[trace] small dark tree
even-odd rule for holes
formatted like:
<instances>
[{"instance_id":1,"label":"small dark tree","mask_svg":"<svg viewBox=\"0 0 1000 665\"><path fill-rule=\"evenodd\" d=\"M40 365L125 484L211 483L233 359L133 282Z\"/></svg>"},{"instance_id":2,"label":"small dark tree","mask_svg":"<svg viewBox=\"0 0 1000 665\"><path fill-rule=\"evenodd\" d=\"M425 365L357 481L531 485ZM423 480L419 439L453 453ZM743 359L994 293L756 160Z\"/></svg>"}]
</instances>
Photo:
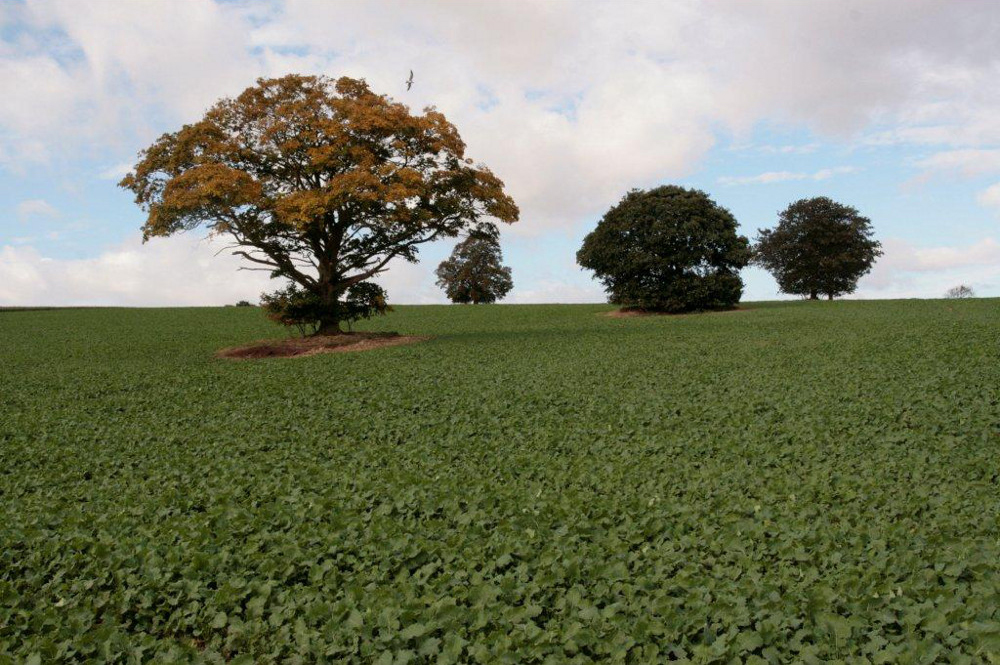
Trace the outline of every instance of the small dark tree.
<instances>
[{"instance_id":1,"label":"small dark tree","mask_svg":"<svg viewBox=\"0 0 1000 665\"><path fill-rule=\"evenodd\" d=\"M442 262L436 270L437 285L445 290L447 296L452 302L467 304L492 303L505 297L513 287L511 268L502 265L502 250L495 235L472 235L457 244L449 258Z\"/></svg>"},{"instance_id":2,"label":"small dark tree","mask_svg":"<svg viewBox=\"0 0 1000 665\"><path fill-rule=\"evenodd\" d=\"M329 306L316 294L300 287L293 282L286 287L273 292L261 294L261 305L267 318L283 325L296 327L303 337L308 333L316 333L320 328L325 316L330 314ZM369 282L360 282L348 288L344 299L337 303L337 309L334 313L340 321L350 324L358 320L386 313L392 309L387 303L385 291L376 284Z\"/></svg>"},{"instance_id":3,"label":"small dark tree","mask_svg":"<svg viewBox=\"0 0 1000 665\"><path fill-rule=\"evenodd\" d=\"M252 303L246 300L240 300L234 305L237 307L253 307Z\"/></svg>"},{"instance_id":4,"label":"small dark tree","mask_svg":"<svg viewBox=\"0 0 1000 665\"><path fill-rule=\"evenodd\" d=\"M627 309L675 312L732 308L740 301L743 285L739 272L750 258L748 239L737 234L737 222L730 212L713 201L703 192L675 186L662 186L649 191L633 190L606 213L593 232L587 235L576 257L579 265L594 271L608 293L610 301Z\"/></svg>"},{"instance_id":5,"label":"small dark tree","mask_svg":"<svg viewBox=\"0 0 1000 665\"><path fill-rule=\"evenodd\" d=\"M871 221L852 207L838 203L825 196L795 201L780 213L778 226L770 230L760 230L754 250L753 263L767 269L775 278L782 292L816 299L821 292L832 300L835 296L852 292L856 289L859 278L870 271L877 257L882 255L880 243L872 238Z\"/></svg>"},{"instance_id":6,"label":"small dark tree","mask_svg":"<svg viewBox=\"0 0 1000 665\"><path fill-rule=\"evenodd\" d=\"M966 285L959 285L948 290L946 297L954 299L971 298L975 296L973 289Z\"/></svg>"}]
</instances>

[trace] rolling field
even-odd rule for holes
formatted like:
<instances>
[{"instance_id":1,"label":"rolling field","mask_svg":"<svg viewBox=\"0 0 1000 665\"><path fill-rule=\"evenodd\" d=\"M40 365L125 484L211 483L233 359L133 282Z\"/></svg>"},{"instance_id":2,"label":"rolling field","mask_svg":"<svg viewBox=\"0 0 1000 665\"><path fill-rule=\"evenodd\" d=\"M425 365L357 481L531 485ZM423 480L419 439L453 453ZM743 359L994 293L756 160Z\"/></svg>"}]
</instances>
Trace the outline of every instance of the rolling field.
<instances>
[{"instance_id":1,"label":"rolling field","mask_svg":"<svg viewBox=\"0 0 1000 665\"><path fill-rule=\"evenodd\" d=\"M282 334L255 309L85 310L0 312L0 663L112 662L303 663L740 663L1000 663L1000 300L749 304L749 311L678 317L608 318L606 305L406 307L364 328L434 336L429 342L360 353L249 361L216 360L215 349Z\"/></svg>"}]
</instances>

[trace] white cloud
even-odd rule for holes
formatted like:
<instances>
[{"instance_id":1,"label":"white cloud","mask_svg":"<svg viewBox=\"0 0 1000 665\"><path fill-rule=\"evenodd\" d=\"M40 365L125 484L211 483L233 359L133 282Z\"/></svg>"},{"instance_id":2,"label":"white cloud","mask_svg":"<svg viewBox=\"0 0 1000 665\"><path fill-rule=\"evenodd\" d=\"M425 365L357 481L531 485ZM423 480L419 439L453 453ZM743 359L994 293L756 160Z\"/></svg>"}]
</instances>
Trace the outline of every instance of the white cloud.
<instances>
[{"instance_id":1,"label":"white cloud","mask_svg":"<svg viewBox=\"0 0 1000 665\"><path fill-rule=\"evenodd\" d=\"M155 238L144 244L135 236L88 259L68 259L45 256L31 244L39 241L37 237L15 238L0 249L0 306L73 305L176 306L221 305L247 299L255 302L261 292L279 288L280 283L270 279L266 272L239 270L246 264L225 250L226 242L223 238L204 239L191 233L171 238ZM418 265L397 259L375 281L386 289L392 304L439 304L448 302L443 292L436 284L433 272L436 261L428 257ZM603 302L606 296L598 284L587 279L574 281L551 273L531 282L522 282L515 273L515 289L505 301L510 303Z\"/></svg>"},{"instance_id":2,"label":"white cloud","mask_svg":"<svg viewBox=\"0 0 1000 665\"><path fill-rule=\"evenodd\" d=\"M373 86L417 108L435 103L459 128L472 156L495 169L523 210L513 234L569 233L616 201L629 188L667 181L693 173L721 133L742 141L762 122L852 141L866 134L870 143L900 142L952 147L978 154L932 160L921 168L973 169L1000 140L1000 87L994 86L1000 51L993 27L1000 18L1000 6L990 0L945 3L926 0L884 0L880 2L767 0L589 2L516 0L472 3L451 0L360 2L163 0L27 0L3 18L19 22L0 45L0 165L9 169L97 149L107 164L127 159L161 132L193 120L218 97L236 93L259 77L294 72L365 76ZM811 172L780 171L722 179L727 185L825 179L851 170L852 166ZM811 152L811 144L765 148L780 156ZM417 84L407 93L402 82L412 67ZM112 166L99 175L111 179L121 172ZM969 161L947 168L948 159ZM562 292L573 298L571 282Z\"/></svg>"},{"instance_id":3,"label":"white cloud","mask_svg":"<svg viewBox=\"0 0 1000 665\"><path fill-rule=\"evenodd\" d=\"M448 302L441 289L434 284L436 279L429 263L425 262L414 264L397 258L389 264L387 272L383 273L376 277L374 281L384 288L388 295L388 299L391 304L439 304Z\"/></svg>"},{"instance_id":4,"label":"white cloud","mask_svg":"<svg viewBox=\"0 0 1000 665\"><path fill-rule=\"evenodd\" d=\"M834 0L811 2L678 1L590 2L511 0L503 3L405 2L390 0L376 3L249 0L243 3L92 0L29 0L21 12L30 27L62 36L0 51L0 80L6 92L0 103L0 154L42 156L81 142L103 142L131 155L158 132L194 118L217 97L239 91L257 76L297 71L364 76L376 87L418 108L433 102L455 121L469 144L471 155L495 168L523 208L525 222L514 234L569 228L613 202L628 189L688 175L712 146L719 127L741 135L762 120L802 123L813 130L846 137L876 126L905 139L949 143L949 136L975 123L979 137L1000 136L995 110L1000 98L992 83L1000 49L989 28L1000 15L1000 8L989 2L942 3L895 0L864 4ZM417 73L414 89L407 93L402 83L410 67ZM809 151L808 146L776 146L779 155Z\"/></svg>"},{"instance_id":5,"label":"white cloud","mask_svg":"<svg viewBox=\"0 0 1000 665\"><path fill-rule=\"evenodd\" d=\"M603 303L607 301L607 294L596 281L591 284L578 284L566 279L545 279L531 282L528 288L521 288L516 285L506 302L513 304L542 303Z\"/></svg>"},{"instance_id":6,"label":"white cloud","mask_svg":"<svg viewBox=\"0 0 1000 665\"><path fill-rule=\"evenodd\" d=\"M814 173L810 176L810 179L818 181L828 179L836 175L854 173L860 171L860 168L847 166L845 167L839 167L822 169Z\"/></svg>"},{"instance_id":7,"label":"white cloud","mask_svg":"<svg viewBox=\"0 0 1000 665\"><path fill-rule=\"evenodd\" d=\"M820 143L809 143L798 145L778 145L780 146L769 145L759 146L759 150L764 153L785 155L790 154L809 154L817 151L820 147Z\"/></svg>"},{"instance_id":8,"label":"white cloud","mask_svg":"<svg viewBox=\"0 0 1000 665\"><path fill-rule=\"evenodd\" d=\"M222 250L224 241L202 239L190 234L168 239L155 239L145 244L134 237L89 259L55 259L15 240L0 249L0 305L97 305L164 306L221 305L244 299L255 301L260 293L280 286L263 272L240 271L241 261ZM885 253L871 273L862 279L854 298L940 297L950 287L960 283L970 284L979 292L995 290L1000 283L1000 243L991 237L967 246L917 247L905 240L891 239L884 242ZM606 298L600 284L568 270L563 276L554 271L526 281L515 274L515 288L505 303L604 302ZM434 283L432 260L416 264L399 261L377 280L389 293L391 304L427 304L447 302L441 290ZM747 297L775 298L770 292L748 287Z\"/></svg>"},{"instance_id":9,"label":"white cloud","mask_svg":"<svg viewBox=\"0 0 1000 665\"><path fill-rule=\"evenodd\" d=\"M910 185L927 182L933 175L955 173L965 178L977 178L1000 173L1000 149L963 149L940 152L916 162L917 166L923 168L924 172L909 181ZM977 202L982 206L1000 210L1000 183L995 183L978 193Z\"/></svg>"},{"instance_id":10,"label":"white cloud","mask_svg":"<svg viewBox=\"0 0 1000 665\"><path fill-rule=\"evenodd\" d=\"M240 270L248 264L227 252L225 238L206 239L193 233L170 238L155 238L145 243L135 236L89 259L53 258L38 251L33 244L39 241L38 237L13 238L0 249L0 306L55 305L189 306L194 305L221 305L245 299L255 302L261 292L279 288L282 283L270 279L267 272ZM437 285L429 263L413 264L397 259L375 280L388 291L391 303L410 304L444 303L446 299Z\"/></svg>"},{"instance_id":11,"label":"white cloud","mask_svg":"<svg viewBox=\"0 0 1000 665\"><path fill-rule=\"evenodd\" d=\"M37 305L118 305L145 306L220 305L246 299L255 301L260 292L274 287L265 273L238 270L240 261L225 253L214 256L223 243L200 240L193 236L164 239L155 239L143 245L138 238L132 238L89 259L59 259L45 256L31 246L8 245L0 248L0 304L24 306Z\"/></svg>"},{"instance_id":12,"label":"white cloud","mask_svg":"<svg viewBox=\"0 0 1000 665\"><path fill-rule=\"evenodd\" d=\"M16 213L19 219L23 221L33 217L54 217L58 215L58 210L46 201L41 199L31 199L20 202L16 207Z\"/></svg>"},{"instance_id":13,"label":"white cloud","mask_svg":"<svg viewBox=\"0 0 1000 665\"><path fill-rule=\"evenodd\" d=\"M1000 171L1000 149L964 149L958 150L943 151L917 161L915 165L929 172L956 172L965 177L975 177Z\"/></svg>"},{"instance_id":14,"label":"white cloud","mask_svg":"<svg viewBox=\"0 0 1000 665\"><path fill-rule=\"evenodd\" d=\"M1000 242L988 237L970 245L958 246L917 247L908 241L896 238L889 239L883 242L884 255L876 263L871 273L860 280L857 297L942 297L946 290L957 284L971 284L977 291L993 289L1000 283Z\"/></svg>"},{"instance_id":15,"label":"white cloud","mask_svg":"<svg viewBox=\"0 0 1000 665\"><path fill-rule=\"evenodd\" d=\"M996 183L984 190L978 195L977 200L983 206L1000 209L1000 183Z\"/></svg>"},{"instance_id":16,"label":"white cloud","mask_svg":"<svg viewBox=\"0 0 1000 665\"><path fill-rule=\"evenodd\" d=\"M801 180L808 179L810 175L803 173L798 173L787 171L775 171L762 173L754 176L725 176L718 178L718 183L726 185L767 184L796 180Z\"/></svg>"},{"instance_id":17,"label":"white cloud","mask_svg":"<svg viewBox=\"0 0 1000 665\"><path fill-rule=\"evenodd\" d=\"M723 176L718 179L719 183L725 185L770 184L782 182L808 180L819 181L828 179L836 175L853 173L859 171L859 168L850 166L839 167L823 169L810 173L784 171L768 172L753 176Z\"/></svg>"},{"instance_id":18,"label":"white cloud","mask_svg":"<svg viewBox=\"0 0 1000 665\"><path fill-rule=\"evenodd\" d=\"M216 98L239 91L253 80L257 59L248 51L250 26L241 6L207 0L190 0L181 4L160 0L145 2L119 2L115 0L28 0L18 15L23 33L0 51L0 82L6 93L0 97L0 151L8 165L29 161L46 161L57 155L100 143L135 153L135 140L146 141L163 129L162 122L190 121Z\"/></svg>"},{"instance_id":19,"label":"white cloud","mask_svg":"<svg viewBox=\"0 0 1000 665\"><path fill-rule=\"evenodd\" d=\"M950 247L914 248L906 244L894 244L893 249L906 251L897 251L898 256L907 257L902 265L908 271L937 271L976 266L1000 264L1000 244L992 238L987 238L977 243L966 247Z\"/></svg>"},{"instance_id":20,"label":"white cloud","mask_svg":"<svg viewBox=\"0 0 1000 665\"><path fill-rule=\"evenodd\" d=\"M108 167L102 170L98 174L98 178L104 180L119 181L132 170L133 164L129 162L123 162Z\"/></svg>"}]
</instances>

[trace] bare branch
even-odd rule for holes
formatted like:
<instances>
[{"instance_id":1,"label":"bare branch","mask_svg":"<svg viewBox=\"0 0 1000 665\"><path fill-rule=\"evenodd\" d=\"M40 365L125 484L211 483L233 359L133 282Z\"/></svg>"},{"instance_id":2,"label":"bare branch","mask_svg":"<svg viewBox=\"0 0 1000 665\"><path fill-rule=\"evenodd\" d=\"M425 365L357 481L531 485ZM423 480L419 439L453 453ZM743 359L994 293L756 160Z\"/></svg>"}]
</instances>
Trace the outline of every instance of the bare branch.
<instances>
[{"instance_id":1,"label":"bare branch","mask_svg":"<svg viewBox=\"0 0 1000 665\"><path fill-rule=\"evenodd\" d=\"M273 269L281 267L276 263L260 259L253 257L250 253L243 251L235 251L231 253L237 256L241 256L248 260L253 262L271 267Z\"/></svg>"}]
</instances>

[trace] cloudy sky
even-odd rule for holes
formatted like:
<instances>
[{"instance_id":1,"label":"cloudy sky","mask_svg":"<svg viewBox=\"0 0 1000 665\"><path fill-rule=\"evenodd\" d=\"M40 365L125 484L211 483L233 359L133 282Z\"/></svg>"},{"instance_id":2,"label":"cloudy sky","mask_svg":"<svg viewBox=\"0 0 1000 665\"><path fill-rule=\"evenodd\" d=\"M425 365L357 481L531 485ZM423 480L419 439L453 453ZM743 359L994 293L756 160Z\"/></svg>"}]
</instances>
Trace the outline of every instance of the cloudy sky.
<instances>
[{"instance_id":1,"label":"cloudy sky","mask_svg":"<svg viewBox=\"0 0 1000 665\"><path fill-rule=\"evenodd\" d=\"M522 220L504 231L504 253L515 274L514 302L596 302L604 299L599 285L575 265L574 252L602 214L630 188L672 183L701 188L735 214L747 236L774 224L778 211L797 198L826 194L870 216L886 254L861 284L857 298L937 297L959 282L972 285L979 295L1000 295L1000 3L989 0L670 1L442 0L383 2L296 0L0 0L0 305L65 304L173 305L226 303L255 296L272 285L261 273L236 271L240 263L197 233L140 243L142 214L116 182L154 137L197 119L217 98L237 93L260 77L296 72L364 77L373 88L417 108L435 104L460 129L472 157L494 169L522 209ZM420 265L398 264L382 279L395 303L442 302L431 273L453 244L449 241L424 249ZM768 274L747 269L745 299L764 300L779 297ZM408 93L403 82L412 67L416 83Z\"/></svg>"}]
</instances>

